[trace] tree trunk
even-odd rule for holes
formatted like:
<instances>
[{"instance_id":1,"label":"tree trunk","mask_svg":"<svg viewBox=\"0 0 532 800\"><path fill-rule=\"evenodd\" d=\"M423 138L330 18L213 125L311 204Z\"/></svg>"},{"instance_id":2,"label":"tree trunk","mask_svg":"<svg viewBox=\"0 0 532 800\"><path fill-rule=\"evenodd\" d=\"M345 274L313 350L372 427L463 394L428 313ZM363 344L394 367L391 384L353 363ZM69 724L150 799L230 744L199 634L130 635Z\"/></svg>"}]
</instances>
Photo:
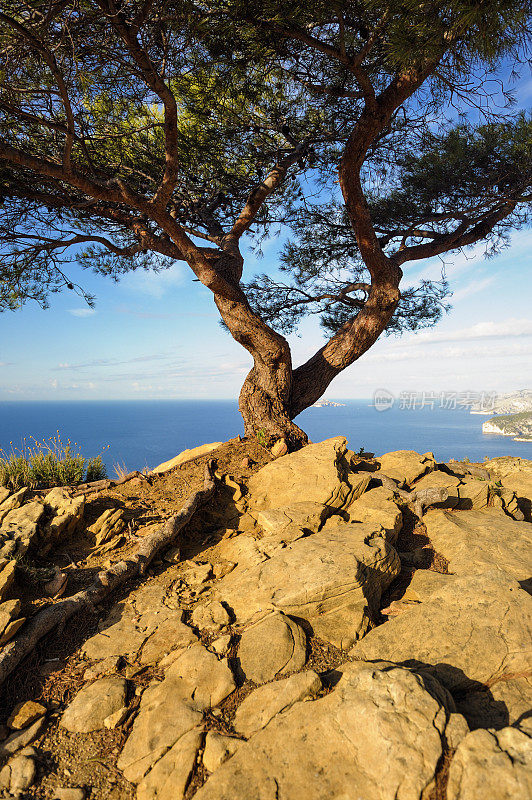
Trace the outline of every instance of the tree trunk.
<instances>
[{"instance_id":1,"label":"tree trunk","mask_svg":"<svg viewBox=\"0 0 532 800\"><path fill-rule=\"evenodd\" d=\"M257 363L247 376L240 393L239 406L244 422L246 436L256 438L262 443L267 444L282 437L286 440L290 450L296 450L308 443L308 438L305 432L290 419L289 403L284 400L278 389L278 382L274 373L270 371L266 365Z\"/></svg>"}]
</instances>

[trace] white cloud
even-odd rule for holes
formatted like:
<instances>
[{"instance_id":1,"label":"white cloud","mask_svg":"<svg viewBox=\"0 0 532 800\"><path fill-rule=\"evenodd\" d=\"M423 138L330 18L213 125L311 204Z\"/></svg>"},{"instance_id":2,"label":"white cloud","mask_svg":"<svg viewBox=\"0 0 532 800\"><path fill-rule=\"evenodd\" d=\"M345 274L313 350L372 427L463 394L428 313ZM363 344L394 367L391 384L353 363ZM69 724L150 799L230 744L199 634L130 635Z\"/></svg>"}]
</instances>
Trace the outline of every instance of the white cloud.
<instances>
[{"instance_id":1,"label":"white cloud","mask_svg":"<svg viewBox=\"0 0 532 800\"><path fill-rule=\"evenodd\" d=\"M69 309L68 312L73 316L80 318L84 318L92 316L98 312L94 309L90 308L77 308L75 309Z\"/></svg>"},{"instance_id":2,"label":"white cloud","mask_svg":"<svg viewBox=\"0 0 532 800\"><path fill-rule=\"evenodd\" d=\"M183 265L177 263L156 273L152 270L139 269L128 273L120 280L120 286L125 288L131 292L138 293L159 299L172 290L184 284L188 268ZM192 273L189 274L193 277Z\"/></svg>"},{"instance_id":3,"label":"white cloud","mask_svg":"<svg viewBox=\"0 0 532 800\"><path fill-rule=\"evenodd\" d=\"M496 276L491 276L481 280L473 281L460 289L453 292L452 301L453 305L462 300L482 291L489 286L496 280Z\"/></svg>"},{"instance_id":4,"label":"white cloud","mask_svg":"<svg viewBox=\"0 0 532 800\"><path fill-rule=\"evenodd\" d=\"M511 318L501 322L490 321L477 323L469 327L447 332L443 331L426 331L418 333L407 340L403 340L402 345L423 345L429 343L486 339L528 336L532 336L532 320Z\"/></svg>"}]
</instances>

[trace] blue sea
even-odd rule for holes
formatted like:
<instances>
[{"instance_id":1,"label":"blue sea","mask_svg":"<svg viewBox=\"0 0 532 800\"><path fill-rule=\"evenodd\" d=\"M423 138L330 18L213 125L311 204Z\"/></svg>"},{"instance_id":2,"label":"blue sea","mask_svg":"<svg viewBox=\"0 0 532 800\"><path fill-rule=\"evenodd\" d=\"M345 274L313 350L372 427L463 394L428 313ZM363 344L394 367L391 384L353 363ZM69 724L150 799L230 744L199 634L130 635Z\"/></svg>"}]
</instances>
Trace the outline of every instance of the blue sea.
<instances>
[{"instance_id":1,"label":"blue sea","mask_svg":"<svg viewBox=\"0 0 532 800\"><path fill-rule=\"evenodd\" d=\"M31 444L31 438L46 439L60 433L63 442L69 439L78 445L84 455L92 457L101 453L110 475L114 475L114 465L119 464L128 470L152 468L183 450L205 442L224 441L244 432L236 401L172 401L42 402L0 402L0 448L20 447L25 436L27 444ZM385 411L377 411L368 400L341 401L344 407L307 408L296 420L314 442L340 434L347 436L351 449L363 448L378 454L396 449L413 449L419 452L433 451L438 461L467 457L472 461L481 461L486 457L510 455L532 458L532 443L518 442L509 437L481 434L482 422L490 417L470 414L467 409L418 408L406 409L395 406Z\"/></svg>"}]
</instances>

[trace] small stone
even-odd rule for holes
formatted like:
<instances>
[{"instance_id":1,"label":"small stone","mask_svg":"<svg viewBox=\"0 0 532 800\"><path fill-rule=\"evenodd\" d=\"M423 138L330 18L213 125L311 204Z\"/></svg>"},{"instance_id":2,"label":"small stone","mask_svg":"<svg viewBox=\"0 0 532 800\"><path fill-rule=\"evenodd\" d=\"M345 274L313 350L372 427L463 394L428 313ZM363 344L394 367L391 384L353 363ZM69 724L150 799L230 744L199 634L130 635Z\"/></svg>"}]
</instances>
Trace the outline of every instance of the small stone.
<instances>
[{"instance_id":1,"label":"small stone","mask_svg":"<svg viewBox=\"0 0 532 800\"><path fill-rule=\"evenodd\" d=\"M63 714L60 725L71 733L85 733L104 728L104 720L125 706L127 684L124 679L116 676L102 678L91 684L84 687L69 705Z\"/></svg>"},{"instance_id":2,"label":"small stone","mask_svg":"<svg viewBox=\"0 0 532 800\"><path fill-rule=\"evenodd\" d=\"M274 613L243 632L238 653L241 668L246 678L257 683L264 683L271 680L277 675L299 670L304 666L306 659L306 637L303 629L287 616L281 613Z\"/></svg>"},{"instance_id":3,"label":"small stone","mask_svg":"<svg viewBox=\"0 0 532 800\"><path fill-rule=\"evenodd\" d=\"M82 788L58 787L53 792L53 800L85 800L86 794L85 790Z\"/></svg>"},{"instance_id":4,"label":"small stone","mask_svg":"<svg viewBox=\"0 0 532 800\"><path fill-rule=\"evenodd\" d=\"M27 618L23 617L9 623L6 627L3 633L0 637L0 646L2 646L12 639L25 622Z\"/></svg>"},{"instance_id":5,"label":"small stone","mask_svg":"<svg viewBox=\"0 0 532 800\"><path fill-rule=\"evenodd\" d=\"M33 758L22 755L19 755L14 757L5 768L10 770L9 783L9 790L15 794L23 791L29 788L35 781L37 773L35 762ZM6 779L2 775L2 780Z\"/></svg>"},{"instance_id":6,"label":"small stone","mask_svg":"<svg viewBox=\"0 0 532 800\"><path fill-rule=\"evenodd\" d=\"M204 753L203 754L203 764L209 772L213 772L225 761L234 754L242 742L236 738L222 735L214 731L209 731L206 736Z\"/></svg>"},{"instance_id":7,"label":"small stone","mask_svg":"<svg viewBox=\"0 0 532 800\"><path fill-rule=\"evenodd\" d=\"M46 718L43 716L34 722L31 726L20 731L17 731L10 735L0 746L0 757L4 757L15 753L19 750L25 747L37 738L44 730L46 723Z\"/></svg>"},{"instance_id":8,"label":"small stone","mask_svg":"<svg viewBox=\"0 0 532 800\"><path fill-rule=\"evenodd\" d=\"M230 623L230 617L227 611L221 603L217 601L212 602L197 606L191 616L191 621L193 626L213 632L218 631Z\"/></svg>"},{"instance_id":9,"label":"small stone","mask_svg":"<svg viewBox=\"0 0 532 800\"><path fill-rule=\"evenodd\" d=\"M0 570L0 602L4 600L8 593L14 580L16 560L9 560Z\"/></svg>"},{"instance_id":10,"label":"small stone","mask_svg":"<svg viewBox=\"0 0 532 800\"><path fill-rule=\"evenodd\" d=\"M236 563L229 561L221 561L213 565L213 574L216 579L221 578L230 573L236 567Z\"/></svg>"},{"instance_id":11,"label":"small stone","mask_svg":"<svg viewBox=\"0 0 532 800\"><path fill-rule=\"evenodd\" d=\"M245 456L241 461L241 465L242 469L249 469L252 465L254 463L250 457L249 456Z\"/></svg>"},{"instance_id":12,"label":"small stone","mask_svg":"<svg viewBox=\"0 0 532 800\"><path fill-rule=\"evenodd\" d=\"M21 603L19 599L13 599L0 604L0 633L2 633L11 622L11 621L17 617L21 609Z\"/></svg>"},{"instance_id":13,"label":"small stone","mask_svg":"<svg viewBox=\"0 0 532 800\"><path fill-rule=\"evenodd\" d=\"M230 648L231 642L231 637L230 633L225 635L221 636L212 642L209 648L214 651L217 655L221 657L226 656Z\"/></svg>"},{"instance_id":14,"label":"small stone","mask_svg":"<svg viewBox=\"0 0 532 800\"><path fill-rule=\"evenodd\" d=\"M113 729L119 727L124 721L127 715L128 709L126 705L109 716L104 720L104 726L108 729Z\"/></svg>"},{"instance_id":15,"label":"small stone","mask_svg":"<svg viewBox=\"0 0 532 800\"><path fill-rule=\"evenodd\" d=\"M15 730L20 730L27 727L40 718L45 715L47 710L45 706L34 701L28 701L17 704L14 708L7 722L8 726Z\"/></svg>"},{"instance_id":16,"label":"small stone","mask_svg":"<svg viewBox=\"0 0 532 800\"><path fill-rule=\"evenodd\" d=\"M278 458L287 454L288 452L288 447L285 439L281 438L275 442L271 449L271 453L274 458Z\"/></svg>"}]
</instances>

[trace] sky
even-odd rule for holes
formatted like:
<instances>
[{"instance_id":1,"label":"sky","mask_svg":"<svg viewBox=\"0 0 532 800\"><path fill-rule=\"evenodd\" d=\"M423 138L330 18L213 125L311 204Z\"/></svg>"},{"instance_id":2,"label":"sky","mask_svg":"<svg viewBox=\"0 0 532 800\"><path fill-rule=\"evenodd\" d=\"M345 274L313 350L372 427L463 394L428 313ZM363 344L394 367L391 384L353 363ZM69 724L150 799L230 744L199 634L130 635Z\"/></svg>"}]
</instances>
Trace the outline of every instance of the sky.
<instances>
[{"instance_id":1,"label":"sky","mask_svg":"<svg viewBox=\"0 0 532 800\"><path fill-rule=\"evenodd\" d=\"M140 399L235 399L252 361L248 355L219 325L219 317L209 291L196 281L186 264L175 264L167 272L130 272L118 284L73 266L71 272L97 299L95 309L90 309L72 292L53 296L48 311L29 304L19 311L0 314L0 400L24 401ZM383 388L398 397L401 392L508 392L532 387L532 230L515 232L511 246L494 259L486 260L482 243L463 254L406 265L404 285L421 277L438 278L444 266L453 293L452 309L435 328L399 337L385 336L331 384L325 396L332 399L372 397L375 391ZM325 342L316 320L307 318L300 327L300 336L290 337L295 365L303 362ZM279 241L275 240L267 246L261 260L250 254L246 260L248 274L276 267Z\"/></svg>"},{"instance_id":2,"label":"sky","mask_svg":"<svg viewBox=\"0 0 532 800\"><path fill-rule=\"evenodd\" d=\"M74 265L69 270L70 278L96 297L96 308L90 309L73 291L52 296L48 311L27 303L21 311L0 313L0 401L55 401L157 399L235 399L252 362L249 354L222 329L210 292L197 281L186 264L178 263L162 273L139 271L127 274L118 284ZM399 397L401 392L443 392L506 393L532 387L532 229L514 232L510 247L494 258L486 261L482 242L463 253L405 265L404 287L422 278L439 279L443 267L453 292L452 309L434 328L398 338L382 336L374 346L333 382L324 396L329 399L370 398L380 389ZM307 318L300 327L299 336L290 336L294 367L306 361L326 341L316 319ZM255 273L275 270L282 240L274 239L263 245L264 257L260 260L250 252L245 257L245 280ZM518 107L531 107L532 79L517 84Z\"/></svg>"}]
</instances>

